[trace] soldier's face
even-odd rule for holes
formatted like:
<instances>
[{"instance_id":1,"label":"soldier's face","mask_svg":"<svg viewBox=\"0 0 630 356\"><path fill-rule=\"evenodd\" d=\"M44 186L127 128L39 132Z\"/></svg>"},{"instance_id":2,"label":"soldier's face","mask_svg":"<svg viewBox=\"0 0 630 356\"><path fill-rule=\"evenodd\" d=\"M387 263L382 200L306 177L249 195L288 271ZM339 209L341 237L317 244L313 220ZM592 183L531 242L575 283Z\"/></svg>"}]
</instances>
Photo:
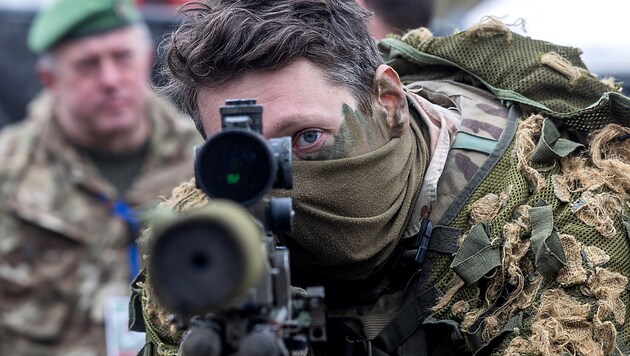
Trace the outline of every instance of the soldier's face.
<instances>
[{"instance_id":1,"label":"soldier's face","mask_svg":"<svg viewBox=\"0 0 630 356\"><path fill-rule=\"evenodd\" d=\"M135 130L145 119L146 93L152 60L149 42L143 38L141 30L136 27L127 27L122 29L63 43L54 51L52 65L47 74L45 84L52 92L55 98L55 111L62 127L84 137L100 137Z\"/></svg>"},{"instance_id":2,"label":"soldier's face","mask_svg":"<svg viewBox=\"0 0 630 356\"><path fill-rule=\"evenodd\" d=\"M388 138L379 134L372 117L367 117L357 109L357 100L348 88L330 86L325 80L323 71L306 60L300 60L288 66L274 72L258 72L247 74L244 78L217 89L202 88L199 92L198 105L205 134L209 136L221 130L221 120L219 109L227 99L246 98L255 98L263 107L263 134L267 138L290 136L292 140L294 158L314 160L335 159L360 155L380 146L387 142Z\"/></svg>"}]
</instances>

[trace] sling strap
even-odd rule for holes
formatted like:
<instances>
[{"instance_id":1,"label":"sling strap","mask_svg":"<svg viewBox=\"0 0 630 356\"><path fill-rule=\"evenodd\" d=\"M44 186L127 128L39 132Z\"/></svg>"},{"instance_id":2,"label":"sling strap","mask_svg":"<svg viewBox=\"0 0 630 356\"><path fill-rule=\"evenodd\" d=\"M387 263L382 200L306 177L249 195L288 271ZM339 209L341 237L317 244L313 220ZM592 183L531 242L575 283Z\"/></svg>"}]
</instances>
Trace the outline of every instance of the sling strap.
<instances>
[{"instance_id":1,"label":"sling strap","mask_svg":"<svg viewBox=\"0 0 630 356\"><path fill-rule=\"evenodd\" d=\"M429 308L434 305L439 295L437 289L433 287L420 294L416 295L412 300L405 305L391 321L372 342L372 350L374 355L387 355L391 354L399 347L420 327L431 312Z\"/></svg>"}]
</instances>

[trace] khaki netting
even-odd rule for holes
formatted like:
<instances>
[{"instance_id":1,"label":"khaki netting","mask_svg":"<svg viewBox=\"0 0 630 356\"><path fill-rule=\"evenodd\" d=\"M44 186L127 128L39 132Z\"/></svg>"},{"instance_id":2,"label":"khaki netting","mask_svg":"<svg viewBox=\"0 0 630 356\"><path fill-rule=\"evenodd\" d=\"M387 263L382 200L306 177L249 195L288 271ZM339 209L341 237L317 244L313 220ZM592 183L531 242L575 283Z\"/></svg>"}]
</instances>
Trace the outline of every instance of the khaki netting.
<instances>
[{"instance_id":1,"label":"khaki netting","mask_svg":"<svg viewBox=\"0 0 630 356\"><path fill-rule=\"evenodd\" d=\"M402 42L394 38L385 39L379 44L389 62L399 73L403 81L417 80L423 77L428 80L440 75L460 79L464 74L455 74L453 70L463 70L490 90L500 98L529 105L550 117L561 119L576 129L589 132L602 127L607 123L616 123L626 127L630 126L630 100L619 93L619 86L610 78L600 80L589 72L580 57L581 50L571 47L561 46L512 33L507 26L490 17L484 24L450 36L438 37L407 35Z\"/></svg>"},{"instance_id":2,"label":"khaki netting","mask_svg":"<svg viewBox=\"0 0 630 356\"><path fill-rule=\"evenodd\" d=\"M522 313L522 325L503 341L495 355L608 355L616 350L618 340L630 344L628 279L630 272L629 216L630 210L630 99L619 93L620 85L611 78L600 79L590 73L580 58L581 50L520 36L496 19L489 18L470 29L447 37L433 37L420 30L410 33L403 38L388 38L379 43L386 59L399 73L404 82L419 80L450 79L487 89L503 100L518 104L523 114L516 135L505 153L450 224L467 233L475 224L483 223L490 241L502 248L502 263L477 282L465 285L450 266L454 256L437 255L428 283L436 285L446 295L434 309L436 319L451 319L458 322L472 348L488 342L514 317ZM527 211L533 206L550 206L553 231L567 260L552 279L539 273L532 245L532 229ZM550 120L566 139L582 143L587 148L543 163L531 161L546 120Z\"/></svg>"},{"instance_id":3,"label":"khaki netting","mask_svg":"<svg viewBox=\"0 0 630 356\"><path fill-rule=\"evenodd\" d=\"M498 332L507 320L518 312L524 312L524 322L521 338L527 335L527 330L533 333L532 325L536 312L540 306L541 293L555 286L566 288L567 293L580 302L593 308L598 319L588 318L581 321L588 324L588 330L597 341L596 332L601 332L605 326L627 344L630 340L630 331L624 322L629 316L626 307L630 301L626 290L627 280L624 276L630 275L630 249L621 220L622 205L618 203L604 219L617 233L611 237L594 222L587 222L574 211L572 202L579 201L585 188L577 183L569 193L568 203L557 198L552 180L554 176L562 177L563 165L559 163L541 174L545 182L539 192L533 192L531 183L518 168L517 151L513 142L507 153L499 162L497 167L475 192L470 200L470 204L455 218L452 225L467 231L473 221L471 217L472 208L504 193L506 185L511 187L509 196L491 221L486 221L491 240L503 246L502 266L487 277L484 287L481 291L478 284L466 286L460 283L453 284L452 280L458 278L449 266L452 260L450 256L438 255L430 283L436 283L447 295L436 309L435 316L440 319L452 319L460 322L463 330L470 330L480 322L484 324L481 337L486 343ZM552 205L554 229L558 232L567 257L567 264L558 272L556 280L547 280L537 273L534 265L530 243L531 230L526 212L528 208L541 200ZM592 283L603 280L598 277L602 266L615 277L601 283L607 292L598 292L600 287L591 288ZM578 344L591 345L592 340L574 341ZM603 181L594 191L608 189ZM511 344L510 352L517 354L515 344ZM554 355L549 348L541 354ZM548 323L537 323L538 328L544 327ZM606 349L612 345L607 340ZM536 339L539 334L530 334ZM520 339L514 343L525 343ZM608 290L616 285L618 289Z\"/></svg>"}]
</instances>

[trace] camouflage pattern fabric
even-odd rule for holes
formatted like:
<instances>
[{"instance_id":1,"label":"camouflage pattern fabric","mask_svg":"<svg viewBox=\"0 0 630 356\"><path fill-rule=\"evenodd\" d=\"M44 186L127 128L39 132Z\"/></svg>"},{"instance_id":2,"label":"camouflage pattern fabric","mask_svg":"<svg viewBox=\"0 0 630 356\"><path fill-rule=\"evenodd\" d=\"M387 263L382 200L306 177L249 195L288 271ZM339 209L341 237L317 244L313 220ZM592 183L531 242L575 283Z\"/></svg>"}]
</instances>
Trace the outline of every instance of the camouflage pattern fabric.
<instances>
[{"instance_id":1,"label":"camouflage pattern fabric","mask_svg":"<svg viewBox=\"0 0 630 356\"><path fill-rule=\"evenodd\" d=\"M444 81L419 81L406 84L408 90L416 95L409 97L413 108L421 105L421 97L435 105L442 107L456 113L460 117L457 131L458 135L465 133L488 141L497 142L508 124L508 109L499 101L487 91L461 84L454 81L442 80ZM431 160L440 160L444 168L440 173L428 178L436 181L437 185L431 194L420 193L420 197L432 195L431 199L419 199L420 218L430 217L433 221L438 222L459 192L471 179L487 159L487 153L467 148L449 148L446 155L440 158L434 156Z\"/></svg>"},{"instance_id":2,"label":"camouflage pattern fabric","mask_svg":"<svg viewBox=\"0 0 630 356\"><path fill-rule=\"evenodd\" d=\"M45 93L31 104L29 118L18 125L4 128L0 136L0 254L0 355L105 355L105 340L103 322L103 302L108 295L129 295L128 249L131 234L126 224L112 214L112 204L118 197L115 188L100 175L97 168L68 143L51 117L52 98ZM152 206L159 196L169 194L172 188L191 177L193 145L201 141L188 118L182 116L168 103L151 95L149 102L153 130L145 163L125 197L127 203L138 210Z\"/></svg>"}]
</instances>

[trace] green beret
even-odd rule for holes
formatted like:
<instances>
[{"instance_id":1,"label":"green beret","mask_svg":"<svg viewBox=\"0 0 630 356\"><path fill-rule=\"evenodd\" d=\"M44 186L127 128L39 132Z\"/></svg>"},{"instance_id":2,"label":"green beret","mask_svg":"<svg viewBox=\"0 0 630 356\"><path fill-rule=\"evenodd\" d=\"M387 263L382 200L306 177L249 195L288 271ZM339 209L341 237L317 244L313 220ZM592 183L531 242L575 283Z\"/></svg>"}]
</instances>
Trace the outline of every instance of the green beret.
<instances>
[{"instance_id":1,"label":"green beret","mask_svg":"<svg viewBox=\"0 0 630 356\"><path fill-rule=\"evenodd\" d=\"M63 40L78 38L100 33L119 28L139 20L140 16L139 11L130 0L57 0L39 12L32 23L28 36L28 46L30 50L38 54L44 52Z\"/></svg>"}]
</instances>

